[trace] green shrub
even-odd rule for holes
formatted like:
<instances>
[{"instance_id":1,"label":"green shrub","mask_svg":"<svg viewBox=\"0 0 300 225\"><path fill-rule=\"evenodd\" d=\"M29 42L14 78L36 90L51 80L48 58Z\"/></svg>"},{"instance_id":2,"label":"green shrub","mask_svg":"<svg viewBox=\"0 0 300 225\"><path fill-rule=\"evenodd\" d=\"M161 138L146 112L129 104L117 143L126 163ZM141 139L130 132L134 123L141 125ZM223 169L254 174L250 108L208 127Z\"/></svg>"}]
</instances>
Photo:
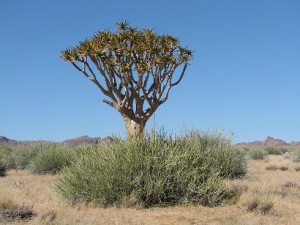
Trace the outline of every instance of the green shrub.
<instances>
[{"instance_id":1,"label":"green shrub","mask_svg":"<svg viewBox=\"0 0 300 225\"><path fill-rule=\"evenodd\" d=\"M29 167L31 171L31 172L40 174L51 173L49 174L54 174L58 172L63 168L70 165L72 160L72 151L61 146L52 144L54 145L51 145L47 147L49 148L43 150L32 159Z\"/></svg>"},{"instance_id":2,"label":"green shrub","mask_svg":"<svg viewBox=\"0 0 300 225\"><path fill-rule=\"evenodd\" d=\"M210 206L217 205L230 196L230 192L226 188L222 179L241 176L246 173L246 162L242 154L231 146L230 141L218 135L208 135L193 131L184 136L173 139L164 133L156 133L146 134L143 140L115 141L111 144L99 147L87 147L79 153L77 160L69 167L64 169L53 188L58 195L71 201L81 201L94 202L105 205L142 206L147 207L153 205L183 203L198 203Z\"/></svg>"},{"instance_id":3,"label":"green shrub","mask_svg":"<svg viewBox=\"0 0 300 225\"><path fill-rule=\"evenodd\" d=\"M0 161L0 177L3 176L7 175L6 174L6 168L4 164Z\"/></svg>"},{"instance_id":4,"label":"green shrub","mask_svg":"<svg viewBox=\"0 0 300 225\"><path fill-rule=\"evenodd\" d=\"M264 148L264 151L268 153L266 154L275 155L280 155L284 153L283 150L283 149L276 148L271 146L267 146L269 147Z\"/></svg>"},{"instance_id":5,"label":"green shrub","mask_svg":"<svg viewBox=\"0 0 300 225\"><path fill-rule=\"evenodd\" d=\"M281 154L283 154L290 151L290 148L282 147L278 149L283 153Z\"/></svg>"},{"instance_id":6,"label":"green shrub","mask_svg":"<svg viewBox=\"0 0 300 225\"><path fill-rule=\"evenodd\" d=\"M32 159L36 157L45 147L43 143L34 143L36 144L31 144L27 146L21 146L16 148L11 152L10 159L11 161L12 159L13 163L11 163L14 169L27 169L30 164Z\"/></svg>"},{"instance_id":7,"label":"green shrub","mask_svg":"<svg viewBox=\"0 0 300 225\"><path fill-rule=\"evenodd\" d=\"M300 162L300 149L294 149L292 152L292 157L294 162Z\"/></svg>"},{"instance_id":8,"label":"green shrub","mask_svg":"<svg viewBox=\"0 0 300 225\"><path fill-rule=\"evenodd\" d=\"M250 151L250 158L256 160L262 160L266 157L267 153L262 149L254 149Z\"/></svg>"},{"instance_id":9,"label":"green shrub","mask_svg":"<svg viewBox=\"0 0 300 225\"><path fill-rule=\"evenodd\" d=\"M2 177L6 175L6 166L4 162L4 158L8 155L10 154L11 150L9 147L4 146L0 146L0 177Z\"/></svg>"},{"instance_id":10,"label":"green shrub","mask_svg":"<svg viewBox=\"0 0 300 225\"><path fill-rule=\"evenodd\" d=\"M11 148L6 146L1 146L0 144L0 159L1 159L11 153L12 149Z\"/></svg>"},{"instance_id":11,"label":"green shrub","mask_svg":"<svg viewBox=\"0 0 300 225\"><path fill-rule=\"evenodd\" d=\"M2 156L0 162L8 169L30 169L34 172L39 173L44 173L48 171L51 173L56 173L53 171L59 171L61 167L67 163L67 157L70 152L59 144L50 142L36 142L38 143L27 144L29 145L15 147L13 150L8 148L4 150L0 148L0 156Z\"/></svg>"}]
</instances>

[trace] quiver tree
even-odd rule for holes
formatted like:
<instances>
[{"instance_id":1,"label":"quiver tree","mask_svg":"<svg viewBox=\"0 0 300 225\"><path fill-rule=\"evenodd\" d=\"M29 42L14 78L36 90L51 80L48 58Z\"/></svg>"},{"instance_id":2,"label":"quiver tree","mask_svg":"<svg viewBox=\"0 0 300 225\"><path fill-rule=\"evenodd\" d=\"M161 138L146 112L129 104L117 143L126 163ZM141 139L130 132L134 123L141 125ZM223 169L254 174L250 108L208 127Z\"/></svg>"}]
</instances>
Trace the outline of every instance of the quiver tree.
<instances>
[{"instance_id":1,"label":"quiver tree","mask_svg":"<svg viewBox=\"0 0 300 225\"><path fill-rule=\"evenodd\" d=\"M171 88L179 84L185 73L188 63L192 56L192 51L184 47L180 46L178 38L170 35L159 35L151 29L138 30L137 28L128 26L127 22L122 22L117 25L118 29L115 33L107 30L96 33L93 37L85 40L78 45L67 49L61 52L61 56L65 61L69 61L75 68L83 74L97 86L106 97L103 102L116 109L123 117L126 125L127 137L138 137L143 133L146 123L160 105L162 105L168 98ZM179 73L175 73L176 69Z\"/></svg>"}]
</instances>

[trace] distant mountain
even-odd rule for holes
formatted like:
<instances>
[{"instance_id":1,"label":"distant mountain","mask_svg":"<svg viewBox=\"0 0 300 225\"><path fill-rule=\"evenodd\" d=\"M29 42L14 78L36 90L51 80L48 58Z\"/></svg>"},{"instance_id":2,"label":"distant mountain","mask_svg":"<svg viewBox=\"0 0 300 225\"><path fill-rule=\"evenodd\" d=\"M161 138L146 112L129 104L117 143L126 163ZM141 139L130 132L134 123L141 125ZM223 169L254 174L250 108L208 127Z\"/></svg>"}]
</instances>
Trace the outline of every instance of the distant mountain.
<instances>
[{"instance_id":1,"label":"distant mountain","mask_svg":"<svg viewBox=\"0 0 300 225\"><path fill-rule=\"evenodd\" d=\"M293 142L290 143L291 146L295 147L300 148L300 141L298 142L293 141Z\"/></svg>"},{"instance_id":2,"label":"distant mountain","mask_svg":"<svg viewBox=\"0 0 300 225\"><path fill-rule=\"evenodd\" d=\"M95 144L106 143L104 142L110 143L112 142L112 138L111 137L107 137L102 139L98 137L93 138L93 137L86 136L76 137L78 138L69 139L62 142L67 146L72 147L77 146L83 144Z\"/></svg>"},{"instance_id":3,"label":"distant mountain","mask_svg":"<svg viewBox=\"0 0 300 225\"><path fill-rule=\"evenodd\" d=\"M290 143L288 143L280 139L272 138L273 137L268 137L263 141L245 142L239 143L235 145L240 146L252 148L265 147L271 146L272 147L286 147L291 146L296 147L300 147L300 142L296 142L294 141Z\"/></svg>"},{"instance_id":4,"label":"distant mountain","mask_svg":"<svg viewBox=\"0 0 300 225\"><path fill-rule=\"evenodd\" d=\"M83 136L72 139L69 139L62 142L58 142L58 143L62 143L67 146L69 147L73 147L84 144L95 144L106 143L110 143L113 141L112 137L109 137L109 136L102 139L98 137L93 138L93 137L86 136ZM0 145L11 146L11 147L20 146L25 146L33 143L42 142L47 142L42 140L38 141L18 141L11 139L8 138L4 136L0 136Z\"/></svg>"},{"instance_id":5,"label":"distant mountain","mask_svg":"<svg viewBox=\"0 0 300 225\"><path fill-rule=\"evenodd\" d=\"M9 142L11 140L3 136L0 136L0 144L4 144Z\"/></svg>"},{"instance_id":6,"label":"distant mountain","mask_svg":"<svg viewBox=\"0 0 300 225\"><path fill-rule=\"evenodd\" d=\"M266 147L270 146L275 147L290 147L288 146L300 148L300 141L295 141L288 143L280 139L276 139L271 137L267 137L264 141L244 142L236 144L236 146L240 146L252 148ZM103 138L97 137L90 137L85 135L80 137L75 138L66 140L60 142L69 147L73 147L84 144L94 144L107 143L111 143L113 140L113 138L108 136L108 137ZM0 136L0 145L15 146L24 146L37 142L45 142L43 141L18 141L11 139L8 138L4 136Z\"/></svg>"},{"instance_id":7,"label":"distant mountain","mask_svg":"<svg viewBox=\"0 0 300 225\"><path fill-rule=\"evenodd\" d=\"M17 141L10 139L4 136L0 136L0 145L12 145L16 144Z\"/></svg>"}]
</instances>

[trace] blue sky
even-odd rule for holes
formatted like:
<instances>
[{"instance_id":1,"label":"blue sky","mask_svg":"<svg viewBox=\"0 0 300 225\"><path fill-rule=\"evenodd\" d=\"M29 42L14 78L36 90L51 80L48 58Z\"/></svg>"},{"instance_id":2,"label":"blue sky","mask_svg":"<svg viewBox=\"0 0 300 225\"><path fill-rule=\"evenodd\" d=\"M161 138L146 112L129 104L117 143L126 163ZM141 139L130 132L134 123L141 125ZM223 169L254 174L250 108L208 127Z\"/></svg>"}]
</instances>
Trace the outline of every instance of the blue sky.
<instances>
[{"instance_id":1,"label":"blue sky","mask_svg":"<svg viewBox=\"0 0 300 225\"><path fill-rule=\"evenodd\" d=\"M148 122L148 126L162 126L176 134L186 128L196 128L202 130L214 130L222 127L225 133L234 133L234 142L261 140L269 136L281 138L287 141L300 140L300 0L254 0L250 1L230 0L193 0L189 1L167 0L137 1L59 0L46 1L34 0L0 1L0 135L19 140L35 140L40 139L57 141L83 135L104 137L113 134L125 135L125 125L119 113L102 102L103 96L95 86L69 64L62 61L59 56L61 50L73 45L101 30L107 28L114 30L116 22L127 20L132 25L141 28L154 28L160 34L168 33L179 37L182 45L187 45L195 51L193 59L181 84L172 90L168 101L160 107L153 118Z\"/></svg>"}]
</instances>

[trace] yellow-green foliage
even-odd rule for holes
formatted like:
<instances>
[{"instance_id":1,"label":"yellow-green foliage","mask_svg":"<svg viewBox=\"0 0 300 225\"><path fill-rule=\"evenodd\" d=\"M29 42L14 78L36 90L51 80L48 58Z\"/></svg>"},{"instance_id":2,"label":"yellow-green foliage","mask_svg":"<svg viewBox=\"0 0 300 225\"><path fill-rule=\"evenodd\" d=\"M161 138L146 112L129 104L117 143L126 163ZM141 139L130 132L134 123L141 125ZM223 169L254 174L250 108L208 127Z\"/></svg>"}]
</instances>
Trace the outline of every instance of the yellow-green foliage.
<instances>
[{"instance_id":1,"label":"yellow-green foliage","mask_svg":"<svg viewBox=\"0 0 300 225\"><path fill-rule=\"evenodd\" d=\"M208 135L193 131L181 137L175 138L168 137L165 133L158 133L146 134L144 139L121 141L115 141L110 145L102 146L101 148L89 147L81 151L76 161L68 168L64 169L53 188L58 195L71 201L80 201L95 202L103 205L146 206L182 203L199 203L205 205L214 206L219 204L232 194L226 188L222 180L226 178L238 177L244 175L246 171L246 163L243 154L232 147L229 140L217 135Z\"/></svg>"},{"instance_id":2,"label":"yellow-green foliage","mask_svg":"<svg viewBox=\"0 0 300 225\"><path fill-rule=\"evenodd\" d=\"M250 155L250 158L256 160L262 160L266 157L267 153L265 150L261 149L253 149L249 151Z\"/></svg>"},{"instance_id":3,"label":"yellow-green foliage","mask_svg":"<svg viewBox=\"0 0 300 225\"><path fill-rule=\"evenodd\" d=\"M73 150L67 149L61 146L53 145L39 153L36 157L31 160L29 167L31 171L31 172L36 173L43 174L47 173L54 174L58 172L65 167L69 166L71 164L74 154L75 154Z\"/></svg>"},{"instance_id":4,"label":"yellow-green foliage","mask_svg":"<svg viewBox=\"0 0 300 225\"><path fill-rule=\"evenodd\" d=\"M292 156L294 161L296 162L300 162L300 149L294 149L292 152Z\"/></svg>"},{"instance_id":5,"label":"yellow-green foliage","mask_svg":"<svg viewBox=\"0 0 300 225\"><path fill-rule=\"evenodd\" d=\"M76 150L67 149L60 144L48 142L39 142L37 143L33 143L26 146L22 146L16 147L12 149L8 148L0 148L0 157L1 155L0 165L8 169L30 169L31 172L36 173L55 173L59 171L64 167L70 165L70 164L76 153Z\"/></svg>"}]
</instances>

